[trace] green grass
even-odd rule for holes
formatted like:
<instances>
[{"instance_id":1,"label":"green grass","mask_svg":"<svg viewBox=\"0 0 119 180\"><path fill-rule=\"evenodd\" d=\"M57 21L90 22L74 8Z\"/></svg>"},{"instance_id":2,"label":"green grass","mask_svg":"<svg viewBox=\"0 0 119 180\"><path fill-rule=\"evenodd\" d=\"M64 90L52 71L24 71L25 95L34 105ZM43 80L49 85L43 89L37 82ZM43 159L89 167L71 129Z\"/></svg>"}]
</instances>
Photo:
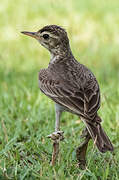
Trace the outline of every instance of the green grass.
<instances>
[{"instance_id":1,"label":"green grass","mask_svg":"<svg viewBox=\"0 0 119 180\"><path fill-rule=\"evenodd\" d=\"M0 92L0 180L10 179L21 180L38 180L36 179L47 180L51 179L60 180L118 180L119 178L119 14L118 10L119 4L118 0L99 1L93 0L56 0L33 1L23 0L5 0L0 3ZM114 145L115 149L114 156L110 153L101 154L96 148L93 148L92 142L90 142L87 155L87 166L86 170L80 170L77 166L75 151L76 147L80 144L80 135L84 125L80 122L78 117L68 113L64 113L61 120L61 128L64 132L65 137L65 141L61 143L59 160L55 167L50 166L52 150L52 145L46 137L48 134L54 131L54 117L55 115L53 102L40 92L38 85L38 72L40 69L48 66L49 58L49 53L34 40L24 36L19 32L24 30L35 31L47 24L55 24L60 25L67 29L69 36L73 53L78 60L90 68L96 76L101 88L101 106L99 113L103 120L102 124Z\"/></svg>"}]
</instances>

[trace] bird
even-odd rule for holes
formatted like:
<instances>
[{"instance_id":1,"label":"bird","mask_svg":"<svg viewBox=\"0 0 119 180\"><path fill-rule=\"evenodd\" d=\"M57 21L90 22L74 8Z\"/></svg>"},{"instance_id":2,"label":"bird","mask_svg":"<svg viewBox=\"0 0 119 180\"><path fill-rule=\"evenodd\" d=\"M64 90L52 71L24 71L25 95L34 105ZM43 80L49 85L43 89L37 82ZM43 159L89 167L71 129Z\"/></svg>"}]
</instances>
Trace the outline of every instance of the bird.
<instances>
[{"instance_id":1,"label":"bird","mask_svg":"<svg viewBox=\"0 0 119 180\"><path fill-rule=\"evenodd\" d=\"M47 136L54 140L54 151L52 157L52 164L55 164L56 159L58 155L59 149L59 141L64 139L63 132L64 131L60 131L60 119L62 112L66 111L76 115L80 117L80 118L84 123L86 128L82 131L82 136L85 140L76 150L76 154L78 162L79 162L79 166L84 165L85 167L86 161L86 153L88 145L89 140L92 139L94 143L100 152L102 153L115 150L109 138L106 134L104 130L101 125L101 119L99 115L98 116L98 111L100 107L100 88L95 76L87 67L76 60L71 50L68 36L66 31L63 27L56 25L47 25L35 32L24 31L20 32L25 35L30 36L34 38L44 47L49 51L51 56L48 68L40 70L39 75L39 86L42 93L43 93L55 102L56 121L55 122L55 132Z\"/></svg>"}]
</instances>

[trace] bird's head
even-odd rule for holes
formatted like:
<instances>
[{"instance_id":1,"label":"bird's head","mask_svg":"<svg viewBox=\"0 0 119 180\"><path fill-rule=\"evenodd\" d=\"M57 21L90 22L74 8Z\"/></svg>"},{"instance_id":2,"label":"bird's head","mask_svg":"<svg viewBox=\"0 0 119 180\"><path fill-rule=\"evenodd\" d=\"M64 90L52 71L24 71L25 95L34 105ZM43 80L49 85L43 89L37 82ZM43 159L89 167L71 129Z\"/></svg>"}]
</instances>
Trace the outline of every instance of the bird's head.
<instances>
[{"instance_id":1,"label":"bird's head","mask_svg":"<svg viewBox=\"0 0 119 180\"><path fill-rule=\"evenodd\" d=\"M43 28L36 32L31 32L25 31L21 32L26 35L30 36L38 40L40 44L49 50L52 54L56 54L66 50L69 48L69 40L67 34L65 30L59 26L55 25L48 25L44 27Z\"/></svg>"}]
</instances>

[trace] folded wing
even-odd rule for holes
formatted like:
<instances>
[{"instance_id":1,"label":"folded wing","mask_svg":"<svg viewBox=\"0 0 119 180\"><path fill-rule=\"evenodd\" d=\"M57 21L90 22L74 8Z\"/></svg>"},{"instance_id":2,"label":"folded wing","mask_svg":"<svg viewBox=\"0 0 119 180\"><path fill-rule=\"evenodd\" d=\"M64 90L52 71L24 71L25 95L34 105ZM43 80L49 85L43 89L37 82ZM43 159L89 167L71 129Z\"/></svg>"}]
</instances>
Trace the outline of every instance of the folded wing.
<instances>
[{"instance_id":1,"label":"folded wing","mask_svg":"<svg viewBox=\"0 0 119 180\"><path fill-rule=\"evenodd\" d=\"M97 113L98 108L99 110L100 104L100 96L99 87L95 79L93 79L89 81L88 80L85 89L79 88L79 84L75 89L69 88L73 85L65 83L61 84L60 81L55 81L50 78L50 76L48 76L47 72L44 68L39 74L39 85L42 92L49 97L54 101L59 104L63 106L68 110L80 116L83 116L84 118L92 120L95 116Z\"/></svg>"}]
</instances>

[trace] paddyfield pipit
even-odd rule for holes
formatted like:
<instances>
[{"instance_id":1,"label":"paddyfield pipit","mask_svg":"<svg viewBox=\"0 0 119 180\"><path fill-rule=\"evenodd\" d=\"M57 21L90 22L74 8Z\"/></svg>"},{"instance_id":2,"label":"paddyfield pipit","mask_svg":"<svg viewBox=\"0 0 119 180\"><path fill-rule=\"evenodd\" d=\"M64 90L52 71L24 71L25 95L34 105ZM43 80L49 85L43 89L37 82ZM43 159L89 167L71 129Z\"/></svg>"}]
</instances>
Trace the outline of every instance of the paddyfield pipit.
<instances>
[{"instance_id":1,"label":"paddyfield pipit","mask_svg":"<svg viewBox=\"0 0 119 180\"><path fill-rule=\"evenodd\" d=\"M86 152L89 140L92 138L99 151L103 153L107 151L113 151L113 146L101 125L101 118L98 116L97 112L100 107L100 91L98 83L93 73L86 67L78 62L73 55L70 47L69 40L67 34L65 30L59 26L55 25L48 25L36 32L30 32L24 31L21 33L32 37L39 41L39 43L47 49L48 49L51 55L50 61L49 65L47 69L41 69L39 73L39 86L41 91L55 102L56 119L55 128L55 132L48 136L53 140L53 145L52 164L54 164L58 154L59 150L59 141L63 139L63 133L60 129L60 117L62 112L66 111L70 112L79 116L84 123L86 127L82 134L82 137L85 138L83 143L76 149L76 153L78 161L80 166L85 165L86 159L85 161Z\"/></svg>"}]
</instances>

